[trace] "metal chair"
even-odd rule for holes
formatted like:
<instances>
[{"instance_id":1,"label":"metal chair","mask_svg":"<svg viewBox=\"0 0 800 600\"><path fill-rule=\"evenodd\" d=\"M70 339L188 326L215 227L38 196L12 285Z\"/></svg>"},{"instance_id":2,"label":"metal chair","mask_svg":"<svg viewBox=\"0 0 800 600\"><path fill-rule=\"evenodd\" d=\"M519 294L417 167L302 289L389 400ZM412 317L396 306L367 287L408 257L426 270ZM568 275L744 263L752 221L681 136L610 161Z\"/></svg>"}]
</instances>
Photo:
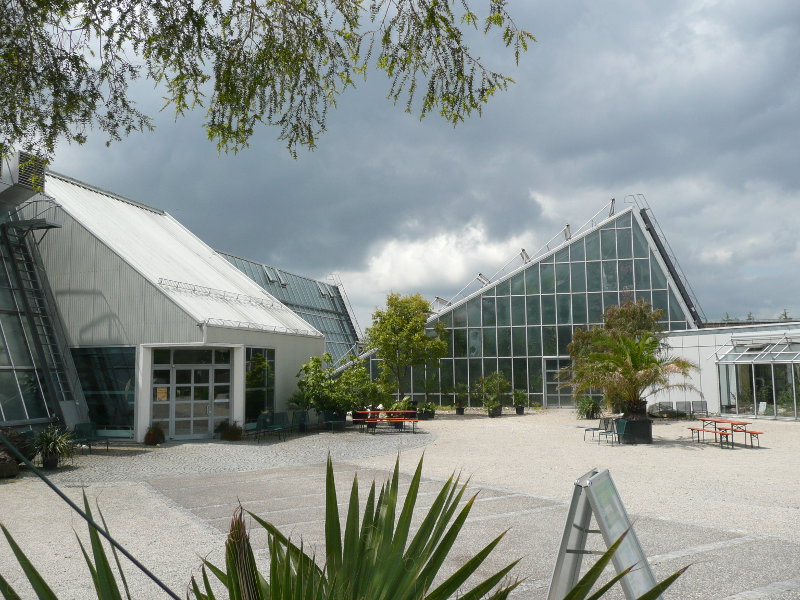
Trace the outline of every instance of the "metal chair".
<instances>
[{"instance_id":1,"label":"metal chair","mask_svg":"<svg viewBox=\"0 0 800 600\"><path fill-rule=\"evenodd\" d=\"M592 439L594 439L596 432L603 431L604 429L603 423L603 419L601 418L598 423L598 427L584 427L584 437L583 435L584 442L587 433L592 431Z\"/></svg>"}]
</instances>

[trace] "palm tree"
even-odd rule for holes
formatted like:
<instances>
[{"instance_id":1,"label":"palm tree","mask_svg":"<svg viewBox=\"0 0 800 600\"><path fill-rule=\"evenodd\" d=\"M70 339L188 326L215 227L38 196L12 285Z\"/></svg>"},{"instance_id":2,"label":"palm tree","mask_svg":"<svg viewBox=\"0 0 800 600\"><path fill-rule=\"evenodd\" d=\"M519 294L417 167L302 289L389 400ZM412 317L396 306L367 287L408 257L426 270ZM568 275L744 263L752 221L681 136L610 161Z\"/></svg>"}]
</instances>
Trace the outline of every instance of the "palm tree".
<instances>
[{"instance_id":1,"label":"palm tree","mask_svg":"<svg viewBox=\"0 0 800 600\"><path fill-rule=\"evenodd\" d=\"M591 330L591 351L577 353L572 356L572 365L568 373L570 379L561 387L573 387L576 395L598 389L603 391L610 410L623 413L629 418L642 418L646 416L647 397L669 389L698 390L686 380L691 371L700 369L693 363L685 359L668 355L660 337L652 332L640 332L637 336L604 329ZM674 383L671 379L675 375L681 376L683 381Z\"/></svg>"}]
</instances>

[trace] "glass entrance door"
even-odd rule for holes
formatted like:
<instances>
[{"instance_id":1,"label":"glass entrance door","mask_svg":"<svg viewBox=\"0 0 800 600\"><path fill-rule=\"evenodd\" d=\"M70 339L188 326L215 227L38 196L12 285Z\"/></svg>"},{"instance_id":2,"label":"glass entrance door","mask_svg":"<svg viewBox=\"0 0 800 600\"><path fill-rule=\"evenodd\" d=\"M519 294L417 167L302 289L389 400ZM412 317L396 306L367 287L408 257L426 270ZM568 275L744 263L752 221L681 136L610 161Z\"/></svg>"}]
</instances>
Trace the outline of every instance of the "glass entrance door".
<instances>
[{"instance_id":1,"label":"glass entrance door","mask_svg":"<svg viewBox=\"0 0 800 600\"><path fill-rule=\"evenodd\" d=\"M216 426L221 422L230 418L230 364L173 364L153 367L152 423L159 426L171 440L212 438Z\"/></svg>"}]
</instances>

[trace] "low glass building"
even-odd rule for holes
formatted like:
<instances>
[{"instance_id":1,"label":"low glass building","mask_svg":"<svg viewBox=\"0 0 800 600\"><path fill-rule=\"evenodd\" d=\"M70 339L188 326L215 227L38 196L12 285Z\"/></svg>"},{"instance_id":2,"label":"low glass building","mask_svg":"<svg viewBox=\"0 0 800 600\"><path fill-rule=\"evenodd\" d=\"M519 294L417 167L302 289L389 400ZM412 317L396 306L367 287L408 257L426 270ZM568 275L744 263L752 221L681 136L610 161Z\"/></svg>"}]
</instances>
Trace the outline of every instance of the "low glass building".
<instances>
[{"instance_id":1,"label":"low glass building","mask_svg":"<svg viewBox=\"0 0 800 600\"><path fill-rule=\"evenodd\" d=\"M415 400L443 400L459 385L471 386L481 377L500 370L516 389L525 390L531 404L553 407L573 407L575 402L570 389L559 389L558 371L569 364L568 346L576 329L602 324L603 312L611 306L642 299L664 312L662 324L667 331L694 329L702 325L699 310L668 251L666 242L658 236L648 208L634 204L615 214L612 203L611 213L592 220L573 235L566 229L560 243L545 248L531 259L523 253L523 264L493 281L481 276L483 287L449 304L428 320L432 328L439 321L446 326L450 351L438 367L414 368L405 389L411 389ZM370 359L371 373L378 376L377 358Z\"/></svg>"},{"instance_id":2,"label":"low glass building","mask_svg":"<svg viewBox=\"0 0 800 600\"><path fill-rule=\"evenodd\" d=\"M798 418L798 396L800 392L800 329L772 335L735 336L717 352L721 403L721 413Z\"/></svg>"}]
</instances>

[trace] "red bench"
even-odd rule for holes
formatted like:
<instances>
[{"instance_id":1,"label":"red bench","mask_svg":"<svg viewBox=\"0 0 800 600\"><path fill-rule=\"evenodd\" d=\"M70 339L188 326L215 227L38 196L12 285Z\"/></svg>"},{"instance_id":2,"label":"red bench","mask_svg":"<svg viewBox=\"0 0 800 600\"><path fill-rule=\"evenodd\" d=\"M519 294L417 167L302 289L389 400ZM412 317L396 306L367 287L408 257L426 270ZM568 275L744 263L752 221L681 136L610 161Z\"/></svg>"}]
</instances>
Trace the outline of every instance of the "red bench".
<instances>
[{"instance_id":1,"label":"red bench","mask_svg":"<svg viewBox=\"0 0 800 600\"><path fill-rule=\"evenodd\" d=\"M716 440L716 436L719 436L720 446L724 448L724 442L728 441L729 447L733 448L732 436L730 431L723 431L712 429L694 428L689 427L693 441L696 435L698 443L700 442L700 434L703 433L703 442L705 438L705 433L715 434L715 442Z\"/></svg>"}]
</instances>

